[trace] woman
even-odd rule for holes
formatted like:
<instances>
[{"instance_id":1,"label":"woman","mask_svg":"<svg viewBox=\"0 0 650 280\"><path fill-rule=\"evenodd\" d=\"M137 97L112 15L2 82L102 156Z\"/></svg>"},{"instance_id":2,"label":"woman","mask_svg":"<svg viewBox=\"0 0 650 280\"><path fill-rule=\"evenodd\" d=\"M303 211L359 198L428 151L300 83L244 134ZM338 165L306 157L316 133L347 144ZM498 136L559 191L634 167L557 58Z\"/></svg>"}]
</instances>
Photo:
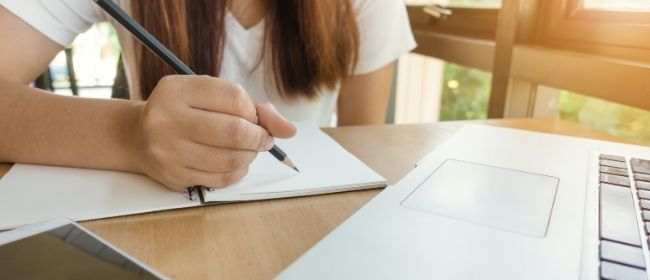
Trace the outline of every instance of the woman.
<instances>
[{"instance_id":1,"label":"woman","mask_svg":"<svg viewBox=\"0 0 650 280\"><path fill-rule=\"evenodd\" d=\"M335 109L340 125L383 123L395 59L415 46L402 0L202 0L118 1L121 6L201 76L178 76L132 38L116 23L132 100L99 100L52 95L26 86L41 73L56 54L93 23L109 19L91 0L0 0L0 90L0 162L22 162L118 170L143 173L177 191L191 185L222 187L241 179L258 152L268 150L273 144L273 137L288 138L296 133L290 121L308 121L327 126Z\"/></svg>"}]
</instances>

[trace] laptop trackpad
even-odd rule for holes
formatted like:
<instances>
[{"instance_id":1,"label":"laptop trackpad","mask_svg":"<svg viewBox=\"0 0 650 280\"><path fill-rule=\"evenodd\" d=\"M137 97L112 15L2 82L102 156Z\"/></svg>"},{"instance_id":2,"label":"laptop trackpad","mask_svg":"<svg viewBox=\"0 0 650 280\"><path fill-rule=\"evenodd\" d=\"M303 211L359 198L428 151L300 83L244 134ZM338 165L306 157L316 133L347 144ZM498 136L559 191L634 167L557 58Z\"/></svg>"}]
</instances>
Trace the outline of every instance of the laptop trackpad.
<instances>
[{"instance_id":1,"label":"laptop trackpad","mask_svg":"<svg viewBox=\"0 0 650 280\"><path fill-rule=\"evenodd\" d=\"M411 193L401 204L405 207L500 229L538 237L545 236L559 180L553 177L480 164L448 159Z\"/></svg>"}]
</instances>

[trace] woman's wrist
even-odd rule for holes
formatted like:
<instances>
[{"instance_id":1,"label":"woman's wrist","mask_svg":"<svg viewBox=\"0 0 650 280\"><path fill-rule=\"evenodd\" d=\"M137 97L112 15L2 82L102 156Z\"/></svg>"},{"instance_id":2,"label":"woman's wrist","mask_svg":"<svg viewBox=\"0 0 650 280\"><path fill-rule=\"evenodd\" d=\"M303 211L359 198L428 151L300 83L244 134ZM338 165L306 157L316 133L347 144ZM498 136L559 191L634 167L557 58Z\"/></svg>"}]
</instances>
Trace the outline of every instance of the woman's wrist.
<instances>
[{"instance_id":1,"label":"woman's wrist","mask_svg":"<svg viewBox=\"0 0 650 280\"><path fill-rule=\"evenodd\" d=\"M142 144L144 141L141 126L142 111L146 102L144 101L130 101L130 106L124 120L124 129L122 132L123 145L125 154L125 161L124 159L125 168L129 171L137 173L144 173L144 171L141 154L142 150Z\"/></svg>"}]
</instances>

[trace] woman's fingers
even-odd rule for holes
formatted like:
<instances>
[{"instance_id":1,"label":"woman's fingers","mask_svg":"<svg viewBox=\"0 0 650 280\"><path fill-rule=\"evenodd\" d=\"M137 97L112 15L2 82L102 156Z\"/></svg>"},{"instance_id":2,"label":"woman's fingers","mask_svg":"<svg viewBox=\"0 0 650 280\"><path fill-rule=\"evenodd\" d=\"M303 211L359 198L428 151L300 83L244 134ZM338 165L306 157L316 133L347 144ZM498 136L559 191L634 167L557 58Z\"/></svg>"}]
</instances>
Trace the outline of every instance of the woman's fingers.
<instances>
[{"instance_id":1,"label":"woman's fingers","mask_svg":"<svg viewBox=\"0 0 650 280\"><path fill-rule=\"evenodd\" d=\"M265 128L273 137L284 138L290 138L294 136L297 132L295 126L280 114L271 103L264 103L262 104L256 104L255 107L256 107L259 120L259 125Z\"/></svg>"},{"instance_id":2,"label":"woman's fingers","mask_svg":"<svg viewBox=\"0 0 650 280\"><path fill-rule=\"evenodd\" d=\"M248 94L241 85L235 82L207 76L178 76L167 76L172 77L170 83L176 83L177 86L182 87L179 91L180 96L188 106L199 109L227 114L243 118L252 123L257 123L257 118L254 105Z\"/></svg>"},{"instance_id":3,"label":"woman's fingers","mask_svg":"<svg viewBox=\"0 0 650 280\"><path fill-rule=\"evenodd\" d=\"M192 109L183 120L185 123L183 126L188 137L192 140L199 143L214 147L255 151L265 151L270 149L274 143L273 139L263 127L254 124L242 118L226 114L205 111L198 109Z\"/></svg>"},{"instance_id":4,"label":"woman's fingers","mask_svg":"<svg viewBox=\"0 0 650 280\"><path fill-rule=\"evenodd\" d=\"M245 150L238 150L222 148L217 148L194 142L188 141L182 144L183 153L179 154L177 159L180 164L190 168L206 172L228 172L244 168L249 166L257 156L257 152Z\"/></svg>"},{"instance_id":5,"label":"woman's fingers","mask_svg":"<svg viewBox=\"0 0 650 280\"><path fill-rule=\"evenodd\" d=\"M230 172L220 173L212 173L194 169L192 168L185 168L185 173L187 178L186 182L190 183L190 186L194 185L198 185L205 186L211 188L222 188L237 182L243 178L248 172L248 167L244 167Z\"/></svg>"}]
</instances>

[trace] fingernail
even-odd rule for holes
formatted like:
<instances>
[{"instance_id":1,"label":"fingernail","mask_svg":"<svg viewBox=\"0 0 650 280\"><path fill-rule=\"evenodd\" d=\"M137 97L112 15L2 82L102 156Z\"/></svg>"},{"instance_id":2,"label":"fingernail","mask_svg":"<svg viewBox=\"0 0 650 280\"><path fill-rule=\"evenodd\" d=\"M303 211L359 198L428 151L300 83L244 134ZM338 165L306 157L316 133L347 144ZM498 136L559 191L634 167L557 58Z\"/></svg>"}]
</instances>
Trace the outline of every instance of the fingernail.
<instances>
[{"instance_id":1,"label":"fingernail","mask_svg":"<svg viewBox=\"0 0 650 280\"><path fill-rule=\"evenodd\" d=\"M274 144L274 140L273 137L269 137L266 143L264 148L265 150L266 151L267 151L273 148Z\"/></svg>"}]
</instances>

